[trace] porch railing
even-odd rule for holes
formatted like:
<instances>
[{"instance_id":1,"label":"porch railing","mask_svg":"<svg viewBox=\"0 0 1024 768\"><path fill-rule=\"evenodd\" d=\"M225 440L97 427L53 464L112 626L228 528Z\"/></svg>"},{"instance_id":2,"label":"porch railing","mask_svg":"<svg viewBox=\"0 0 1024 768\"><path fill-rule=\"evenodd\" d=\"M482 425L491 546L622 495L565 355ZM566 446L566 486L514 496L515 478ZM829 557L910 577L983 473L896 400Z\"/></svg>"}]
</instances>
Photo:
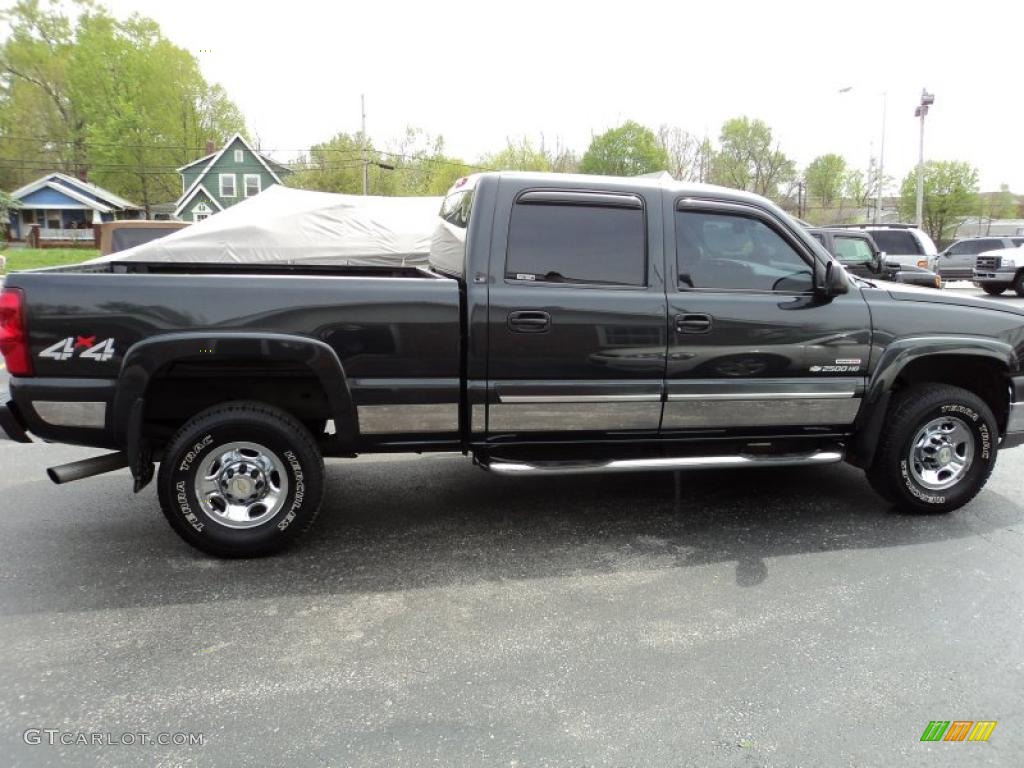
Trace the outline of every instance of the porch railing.
<instances>
[{"instance_id":1,"label":"porch railing","mask_svg":"<svg viewBox=\"0 0 1024 768\"><path fill-rule=\"evenodd\" d=\"M39 239L44 240L77 241L90 241L94 239L94 233L92 228L84 229L44 228L39 228Z\"/></svg>"}]
</instances>

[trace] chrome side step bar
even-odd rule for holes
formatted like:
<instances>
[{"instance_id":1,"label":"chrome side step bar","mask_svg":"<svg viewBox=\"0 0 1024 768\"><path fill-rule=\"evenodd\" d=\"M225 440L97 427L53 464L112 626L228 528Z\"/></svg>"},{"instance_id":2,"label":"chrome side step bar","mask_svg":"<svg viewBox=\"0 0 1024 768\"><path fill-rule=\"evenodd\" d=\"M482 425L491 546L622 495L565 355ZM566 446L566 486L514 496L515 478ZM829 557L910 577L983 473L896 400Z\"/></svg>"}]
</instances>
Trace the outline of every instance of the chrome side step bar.
<instances>
[{"instance_id":1,"label":"chrome side step bar","mask_svg":"<svg viewBox=\"0 0 1024 768\"><path fill-rule=\"evenodd\" d=\"M579 460L545 461L529 462L492 457L489 461L479 460L480 467L497 474L523 476L592 474L643 471L743 467L767 467L821 465L841 462L845 456L841 449L798 453L766 455L748 454L710 456L664 457L640 459L619 459L592 461Z\"/></svg>"}]
</instances>

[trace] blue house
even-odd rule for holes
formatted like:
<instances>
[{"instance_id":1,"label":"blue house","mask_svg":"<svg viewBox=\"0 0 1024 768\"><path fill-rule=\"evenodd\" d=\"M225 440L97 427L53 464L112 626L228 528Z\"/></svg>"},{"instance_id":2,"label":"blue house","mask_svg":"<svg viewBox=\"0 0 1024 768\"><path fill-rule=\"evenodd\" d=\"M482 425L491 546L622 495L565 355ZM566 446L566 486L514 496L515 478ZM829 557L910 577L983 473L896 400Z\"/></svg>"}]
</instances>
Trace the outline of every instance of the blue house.
<instances>
[{"instance_id":1,"label":"blue house","mask_svg":"<svg viewBox=\"0 0 1024 768\"><path fill-rule=\"evenodd\" d=\"M11 196L21 205L12 209L10 216L10 239L25 240L32 226L39 226L41 240L59 241L92 240L92 224L115 220L144 218L143 208L97 186L62 173L53 172L12 192Z\"/></svg>"}]
</instances>

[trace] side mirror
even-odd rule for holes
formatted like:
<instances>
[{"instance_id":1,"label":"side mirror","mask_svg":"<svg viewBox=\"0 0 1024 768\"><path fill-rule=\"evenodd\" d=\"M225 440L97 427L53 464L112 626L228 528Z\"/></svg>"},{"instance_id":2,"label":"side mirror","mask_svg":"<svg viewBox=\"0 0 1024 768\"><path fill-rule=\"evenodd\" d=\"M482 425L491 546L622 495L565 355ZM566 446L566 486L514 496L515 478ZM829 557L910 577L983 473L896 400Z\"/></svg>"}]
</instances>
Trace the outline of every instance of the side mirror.
<instances>
[{"instance_id":1,"label":"side mirror","mask_svg":"<svg viewBox=\"0 0 1024 768\"><path fill-rule=\"evenodd\" d=\"M821 281L816 287L816 293L823 298L831 298L848 292L849 286L843 269L837 265L837 262L830 260L825 266Z\"/></svg>"}]
</instances>

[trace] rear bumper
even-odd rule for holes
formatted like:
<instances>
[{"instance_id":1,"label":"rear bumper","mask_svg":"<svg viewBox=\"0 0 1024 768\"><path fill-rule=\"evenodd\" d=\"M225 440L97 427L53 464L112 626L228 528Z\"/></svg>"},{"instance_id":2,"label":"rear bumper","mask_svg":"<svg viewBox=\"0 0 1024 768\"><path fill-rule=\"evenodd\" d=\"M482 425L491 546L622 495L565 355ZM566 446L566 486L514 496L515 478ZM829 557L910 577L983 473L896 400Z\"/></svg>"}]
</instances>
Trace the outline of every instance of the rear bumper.
<instances>
[{"instance_id":1,"label":"rear bumper","mask_svg":"<svg viewBox=\"0 0 1024 768\"><path fill-rule=\"evenodd\" d=\"M5 437L10 440L21 443L26 443L33 442L26 432L26 427L22 420L15 403L11 402L0 404L0 437Z\"/></svg>"},{"instance_id":2,"label":"rear bumper","mask_svg":"<svg viewBox=\"0 0 1024 768\"><path fill-rule=\"evenodd\" d=\"M0 422L9 438L25 442L29 441L26 432L48 441L108 448L116 447L111 427L112 405L117 380L97 379L15 378L10 379L11 402L7 403L0 412Z\"/></svg>"}]
</instances>

